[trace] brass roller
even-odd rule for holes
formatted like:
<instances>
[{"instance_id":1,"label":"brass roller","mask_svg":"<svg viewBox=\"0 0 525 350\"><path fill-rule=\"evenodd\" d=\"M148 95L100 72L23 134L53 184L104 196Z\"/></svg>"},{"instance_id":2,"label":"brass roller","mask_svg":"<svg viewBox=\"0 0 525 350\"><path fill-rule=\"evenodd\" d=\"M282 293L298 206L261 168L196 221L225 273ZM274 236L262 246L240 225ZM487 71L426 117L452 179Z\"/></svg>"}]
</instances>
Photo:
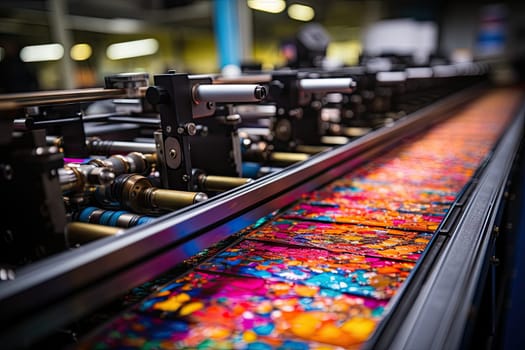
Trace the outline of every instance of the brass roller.
<instances>
[{"instance_id":1,"label":"brass roller","mask_svg":"<svg viewBox=\"0 0 525 350\"><path fill-rule=\"evenodd\" d=\"M120 202L126 207L137 213L148 213L152 210L157 209L174 210L207 200L208 198L206 194L201 192L195 192L172 190L160 189L153 186L149 179L140 175L135 174L133 175L120 175L112 186L117 186L116 194Z\"/></svg>"},{"instance_id":2,"label":"brass roller","mask_svg":"<svg viewBox=\"0 0 525 350\"><path fill-rule=\"evenodd\" d=\"M229 177L225 176L219 176L199 174L198 179L199 186L202 190L209 191L215 191L219 192L224 191L243 185L252 181L252 178Z\"/></svg>"},{"instance_id":3,"label":"brass roller","mask_svg":"<svg viewBox=\"0 0 525 350\"><path fill-rule=\"evenodd\" d=\"M290 164L303 161L309 158L309 155L305 153L280 152L279 152L273 152L269 154L269 160L273 162L283 163Z\"/></svg>"},{"instance_id":4,"label":"brass roller","mask_svg":"<svg viewBox=\"0 0 525 350\"><path fill-rule=\"evenodd\" d=\"M80 222L71 222L66 225L65 231L67 240L70 245L83 244L106 237L115 235L123 231L121 228L109 226L88 223Z\"/></svg>"}]
</instances>

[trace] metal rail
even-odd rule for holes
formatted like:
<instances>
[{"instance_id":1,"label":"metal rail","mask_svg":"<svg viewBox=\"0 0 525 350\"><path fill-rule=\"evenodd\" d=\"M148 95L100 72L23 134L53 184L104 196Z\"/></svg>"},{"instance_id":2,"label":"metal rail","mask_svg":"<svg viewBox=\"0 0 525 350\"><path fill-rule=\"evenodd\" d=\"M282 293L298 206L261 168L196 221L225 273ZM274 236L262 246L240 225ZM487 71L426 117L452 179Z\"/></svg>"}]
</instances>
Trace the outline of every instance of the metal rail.
<instances>
[{"instance_id":1,"label":"metal rail","mask_svg":"<svg viewBox=\"0 0 525 350\"><path fill-rule=\"evenodd\" d=\"M383 339L371 346L375 349L458 349L463 347L468 340L464 338L480 283L486 278L490 255L490 243L492 239L498 211L503 200L507 182L519 147L524 138L525 112L524 106L499 143L479 179L456 226L449 234L448 241L431 267L415 298L410 301L411 307L401 320L400 324L392 324L397 330L391 339Z\"/></svg>"},{"instance_id":2,"label":"metal rail","mask_svg":"<svg viewBox=\"0 0 525 350\"><path fill-rule=\"evenodd\" d=\"M14 110L26 107L43 105L67 103L88 101L121 97L126 97L126 91L123 89L114 89L92 88L90 89L66 90L48 91L27 93L7 94L0 95L0 110Z\"/></svg>"}]
</instances>

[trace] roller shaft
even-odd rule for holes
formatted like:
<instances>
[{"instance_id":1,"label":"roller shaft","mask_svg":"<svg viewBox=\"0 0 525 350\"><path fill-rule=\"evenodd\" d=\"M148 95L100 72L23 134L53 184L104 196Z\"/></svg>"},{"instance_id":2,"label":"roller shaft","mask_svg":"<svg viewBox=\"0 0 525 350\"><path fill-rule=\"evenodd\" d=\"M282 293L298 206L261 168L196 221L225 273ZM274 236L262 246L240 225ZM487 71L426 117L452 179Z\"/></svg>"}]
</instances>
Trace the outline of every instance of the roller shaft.
<instances>
[{"instance_id":1,"label":"roller shaft","mask_svg":"<svg viewBox=\"0 0 525 350\"><path fill-rule=\"evenodd\" d=\"M95 224L80 222L72 222L67 225L65 231L68 243L72 246L78 244L88 243L89 242L106 237L113 236L117 234L123 230L120 228Z\"/></svg>"},{"instance_id":2,"label":"roller shaft","mask_svg":"<svg viewBox=\"0 0 525 350\"><path fill-rule=\"evenodd\" d=\"M352 92L356 86L355 81L350 78L321 78L317 79L299 79L299 86L300 90L307 92L317 93L336 92Z\"/></svg>"},{"instance_id":3,"label":"roller shaft","mask_svg":"<svg viewBox=\"0 0 525 350\"><path fill-rule=\"evenodd\" d=\"M266 90L262 85L248 84L218 85L209 85L203 84L201 85L195 85L193 92L193 97L196 102L256 102L266 98Z\"/></svg>"},{"instance_id":4,"label":"roller shaft","mask_svg":"<svg viewBox=\"0 0 525 350\"><path fill-rule=\"evenodd\" d=\"M248 178L233 177L221 176L205 175L201 174L198 178L199 187L203 190L208 191L215 191L219 192L224 191L243 185L252 181L252 179Z\"/></svg>"}]
</instances>

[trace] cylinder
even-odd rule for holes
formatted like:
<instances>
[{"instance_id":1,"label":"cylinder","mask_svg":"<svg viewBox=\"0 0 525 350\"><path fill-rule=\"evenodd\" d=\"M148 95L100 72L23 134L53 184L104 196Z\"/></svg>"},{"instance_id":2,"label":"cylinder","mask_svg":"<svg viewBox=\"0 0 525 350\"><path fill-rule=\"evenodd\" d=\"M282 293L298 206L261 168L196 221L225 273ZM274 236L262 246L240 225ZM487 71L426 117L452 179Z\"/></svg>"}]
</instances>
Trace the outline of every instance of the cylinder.
<instances>
[{"instance_id":1,"label":"cylinder","mask_svg":"<svg viewBox=\"0 0 525 350\"><path fill-rule=\"evenodd\" d=\"M106 237L115 235L123 231L121 228L114 227L102 225L79 222L71 222L66 225L65 232L67 241L70 246L73 246L77 244L83 244Z\"/></svg>"},{"instance_id":2,"label":"cylinder","mask_svg":"<svg viewBox=\"0 0 525 350\"><path fill-rule=\"evenodd\" d=\"M203 84L194 86L193 91L193 97L196 103L203 102L256 102L266 98L266 90L262 85L248 84L216 85L209 85Z\"/></svg>"},{"instance_id":3,"label":"cylinder","mask_svg":"<svg viewBox=\"0 0 525 350\"><path fill-rule=\"evenodd\" d=\"M306 92L318 93L337 92L352 92L356 86L355 81L350 78L321 78L317 79L299 79L299 89Z\"/></svg>"},{"instance_id":4,"label":"cylinder","mask_svg":"<svg viewBox=\"0 0 525 350\"><path fill-rule=\"evenodd\" d=\"M309 154L316 154L327 150L331 148L327 146L309 145L297 145L295 149L299 152Z\"/></svg>"},{"instance_id":5,"label":"cylinder","mask_svg":"<svg viewBox=\"0 0 525 350\"><path fill-rule=\"evenodd\" d=\"M68 165L63 168L58 169L58 176L61 187L63 193L71 191L79 191L83 190L85 186L94 185L106 185L111 183L115 179L115 175L109 168L102 168L89 164L73 164Z\"/></svg>"},{"instance_id":6,"label":"cylinder","mask_svg":"<svg viewBox=\"0 0 525 350\"><path fill-rule=\"evenodd\" d=\"M91 154L98 155L109 155L127 153L133 152L148 153L156 153L156 148L154 143L138 142L112 141L95 139L88 140L88 148Z\"/></svg>"},{"instance_id":7,"label":"cylinder","mask_svg":"<svg viewBox=\"0 0 525 350\"><path fill-rule=\"evenodd\" d=\"M252 179L248 178L234 177L220 176L206 175L200 174L198 178L199 187L205 191L213 191L220 192L224 191L243 185L252 181Z\"/></svg>"},{"instance_id":8,"label":"cylinder","mask_svg":"<svg viewBox=\"0 0 525 350\"><path fill-rule=\"evenodd\" d=\"M273 162L284 163L290 164L298 162L303 161L309 158L309 155L305 153L280 152L272 152L269 156L269 160Z\"/></svg>"},{"instance_id":9,"label":"cylinder","mask_svg":"<svg viewBox=\"0 0 525 350\"><path fill-rule=\"evenodd\" d=\"M58 177L62 192L65 193L71 191L79 190L83 187L83 183L81 179L78 175L73 169L67 168L58 168Z\"/></svg>"},{"instance_id":10,"label":"cylinder","mask_svg":"<svg viewBox=\"0 0 525 350\"><path fill-rule=\"evenodd\" d=\"M185 191L169 190L154 188L152 188L147 190L145 194L147 199L148 204L155 208L155 207L168 210L173 210L178 209L200 202L207 200L208 198L206 194L201 192L193 192Z\"/></svg>"},{"instance_id":11,"label":"cylinder","mask_svg":"<svg viewBox=\"0 0 525 350\"><path fill-rule=\"evenodd\" d=\"M334 145L342 145L346 144L351 140L347 137L343 136L332 136L326 135L328 136L323 136L321 137L321 141L323 144Z\"/></svg>"},{"instance_id":12,"label":"cylinder","mask_svg":"<svg viewBox=\"0 0 525 350\"><path fill-rule=\"evenodd\" d=\"M155 218L148 216L135 214L124 211L105 210L94 207L88 207L81 210L78 215L78 221L82 222L105 225L110 226L127 228L147 223L153 220Z\"/></svg>"}]
</instances>

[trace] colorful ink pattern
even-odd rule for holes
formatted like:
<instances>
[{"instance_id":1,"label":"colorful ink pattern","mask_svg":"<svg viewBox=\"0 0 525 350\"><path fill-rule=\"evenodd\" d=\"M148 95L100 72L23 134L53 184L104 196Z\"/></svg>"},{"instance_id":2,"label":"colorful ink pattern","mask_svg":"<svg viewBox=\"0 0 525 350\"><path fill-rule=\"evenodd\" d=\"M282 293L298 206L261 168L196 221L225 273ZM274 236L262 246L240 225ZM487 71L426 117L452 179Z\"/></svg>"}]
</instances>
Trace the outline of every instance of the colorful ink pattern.
<instances>
[{"instance_id":1,"label":"colorful ink pattern","mask_svg":"<svg viewBox=\"0 0 525 350\"><path fill-rule=\"evenodd\" d=\"M270 244L246 240L233 247L226 250L204 263L198 266L197 269L217 272L225 272L238 275L258 277L278 281L293 281L310 286L315 286L356 295L381 299L390 298L405 279L414 266L412 262L399 261L346 253L334 253L326 250Z\"/></svg>"},{"instance_id":2,"label":"colorful ink pattern","mask_svg":"<svg viewBox=\"0 0 525 350\"><path fill-rule=\"evenodd\" d=\"M417 261L432 237L432 234L397 230L377 227L326 223L322 222L279 219L266 224L250 233L245 237L250 239L326 249L333 252L350 253L369 256L412 261Z\"/></svg>"},{"instance_id":3,"label":"colorful ink pattern","mask_svg":"<svg viewBox=\"0 0 525 350\"><path fill-rule=\"evenodd\" d=\"M417 136L406 140L390 151L326 186L305 195L289 209L285 209L272 220L248 230L239 243L212 256L186 275L175 280L116 319L92 337L81 343L81 348L107 349L112 348L207 349L211 348L266 349L357 349L370 337L388 308L388 302L407 278L452 204L478 168L503 130L521 96L519 91L502 90L486 95L454 117Z\"/></svg>"},{"instance_id":4,"label":"colorful ink pattern","mask_svg":"<svg viewBox=\"0 0 525 350\"><path fill-rule=\"evenodd\" d=\"M289 281L273 282L266 279L219 275L199 272L193 272L174 281L144 301L136 312L127 314L112 325L107 335L101 337L96 346L100 348L133 346L152 347L163 349L237 348L270 349L280 348L307 349L347 348L361 343L383 314L387 302L354 296L313 286L306 286ZM115 330L119 331L125 337L110 337Z\"/></svg>"},{"instance_id":5,"label":"colorful ink pattern","mask_svg":"<svg viewBox=\"0 0 525 350\"><path fill-rule=\"evenodd\" d=\"M376 226L398 229L405 229L413 231L430 232L434 232L444 217L440 215L427 215L408 213L389 210L378 208L351 208L320 205L314 202L301 202L283 214L285 218L316 220L316 221L340 223L357 224Z\"/></svg>"}]
</instances>

